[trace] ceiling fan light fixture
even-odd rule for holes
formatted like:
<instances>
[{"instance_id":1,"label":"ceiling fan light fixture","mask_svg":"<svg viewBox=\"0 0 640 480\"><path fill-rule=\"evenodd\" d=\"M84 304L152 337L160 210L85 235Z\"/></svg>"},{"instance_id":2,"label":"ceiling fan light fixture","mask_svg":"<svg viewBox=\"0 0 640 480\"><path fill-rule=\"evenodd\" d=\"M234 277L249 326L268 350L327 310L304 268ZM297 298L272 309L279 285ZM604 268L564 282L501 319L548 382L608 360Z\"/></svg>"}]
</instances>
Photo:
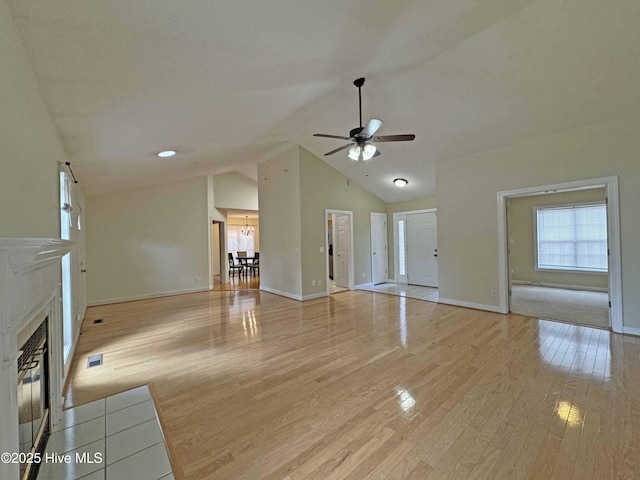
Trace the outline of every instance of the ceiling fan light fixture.
<instances>
[{"instance_id":1,"label":"ceiling fan light fixture","mask_svg":"<svg viewBox=\"0 0 640 480\"><path fill-rule=\"evenodd\" d=\"M358 161L361 153L361 147L358 145L354 145L350 147L348 157L349 155L349 158L355 161Z\"/></svg>"},{"instance_id":2,"label":"ceiling fan light fixture","mask_svg":"<svg viewBox=\"0 0 640 480\"><path fill-rule=\"evenodd\" d=\"M401 178L397 178L393 180L394 185L399 188L401 188L405 187L408 183L409 182L405 179Z\"/></svg>"},{"instance_id":3,"label":"ceiling fan light fixture","mask_svg":"<svg viewBox=\"0 0 640 480\"><path fill-rule=\"evenodd\" d=\"M368 144L364 146L363 151L363 160L368 160L373 157L376 152L376 148L374 145Z\"/></svg>"}]
</instances>

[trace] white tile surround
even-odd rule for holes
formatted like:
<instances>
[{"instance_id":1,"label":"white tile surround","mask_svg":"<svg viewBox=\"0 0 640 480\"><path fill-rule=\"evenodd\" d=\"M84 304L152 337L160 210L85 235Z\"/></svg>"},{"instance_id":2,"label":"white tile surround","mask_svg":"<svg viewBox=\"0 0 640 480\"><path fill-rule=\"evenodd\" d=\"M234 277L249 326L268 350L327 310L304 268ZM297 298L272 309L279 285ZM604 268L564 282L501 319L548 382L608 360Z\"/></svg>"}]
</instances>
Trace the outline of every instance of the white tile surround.
<instances>
[{"instance_id":1,"label":"white tile surround","mask_svg":"<svg viewBox=\"0 0 640 480\"><path fill-rule=\"evenodd\" d=\"M17 369L18 347L48 315L49 321L48 345L50 372L50 407L51 425L60 419L62 408L62 329L60 305L60 259L73 248L75 242L43 238L0 238L0 429L0 452L19 452L17 389ZM0 479L17 479L19 475L19 464L0 462Z\"/></svg>"},{"instance_id":2,"label":"white tile surround","mask_svg":"<svg viewBox=\"0 0 640 480\"><path fill-rule=\"evenodd\" d=\"M91 463L79 463L73 462L68 464L50 463L42 464L37 480L160 480L170 480L174 478L157 414L148 387L142 386L131 390L63 411L61 421L53 428L47 447L47 453L70 454L75 458L75 452L87 452L90 458L96 458L95 454L100 454L101 462Z\"/></svg>"}]
</instances>

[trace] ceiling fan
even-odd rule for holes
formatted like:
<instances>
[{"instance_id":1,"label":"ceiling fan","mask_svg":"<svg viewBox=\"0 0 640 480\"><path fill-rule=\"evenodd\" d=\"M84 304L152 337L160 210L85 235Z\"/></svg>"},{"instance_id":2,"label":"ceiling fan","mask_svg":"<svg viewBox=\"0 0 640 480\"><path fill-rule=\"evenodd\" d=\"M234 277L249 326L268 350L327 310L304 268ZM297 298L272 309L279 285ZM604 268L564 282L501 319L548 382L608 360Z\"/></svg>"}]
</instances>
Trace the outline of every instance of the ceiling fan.
<instances>
[{"instance_id":1,"label":"ceiling fan","mask_svg":"<svg viewBox=\"0 0 640 480\"><path fill-rule=\"evenodd\" d=\"M375 134L382 125L384 121L376 119L371 119L363 128L362 121L361 88L365 82L365 78L358 78L353 83L358 88L359 98L359 116L360 126L351 130L348 137L324 134L314 134L314 136L346 140L351 142L325 154L325 156L331 155L343 150L349 148L349 158L356 161L361 159L366 161L381 154L374 144L380 142L412 141L416 137L412 134L375 136Z\"/></svg>"}]
</instances>

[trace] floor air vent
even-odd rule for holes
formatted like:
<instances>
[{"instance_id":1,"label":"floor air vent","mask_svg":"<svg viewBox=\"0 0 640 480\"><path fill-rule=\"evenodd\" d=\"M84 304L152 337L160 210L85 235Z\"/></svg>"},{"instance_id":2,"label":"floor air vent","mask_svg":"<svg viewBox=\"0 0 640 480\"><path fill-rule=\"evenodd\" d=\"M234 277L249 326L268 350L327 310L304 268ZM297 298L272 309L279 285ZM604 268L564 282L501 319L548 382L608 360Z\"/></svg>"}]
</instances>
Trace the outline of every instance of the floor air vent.
<instances>
[{"instance_id":1,"label":"floor air vent","mask_svg":"<svg viewBox=\"0 0 640 480\"><path fill-rule=\"evenodd\" d=\"M100 366L103 364L103 354L96 354L98 355L93 355L88 357L87 368L91 368L95 367Z\"/></svg>"}]
</instances>

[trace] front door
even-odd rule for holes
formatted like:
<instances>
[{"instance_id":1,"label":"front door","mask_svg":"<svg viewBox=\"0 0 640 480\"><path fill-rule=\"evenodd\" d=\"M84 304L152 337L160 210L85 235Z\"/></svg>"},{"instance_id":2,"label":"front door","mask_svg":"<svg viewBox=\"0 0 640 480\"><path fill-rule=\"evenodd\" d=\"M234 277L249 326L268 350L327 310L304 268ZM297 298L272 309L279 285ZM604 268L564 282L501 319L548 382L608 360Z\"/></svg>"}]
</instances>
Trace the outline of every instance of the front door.
<instances>
[{"instance_id":1,"label":"front door","mask_svg":"<svg viewBox=\"0 0 640 480\"><path fill-rule=\"evenodd\" d=\"M408 284L433 287L438 287L437 268L437 246L436 213L434 212L407 214L407 264Z\"/></svg>"},{"instance_id":2,"label":"front door","mask_svg":"<svg viewBox=\"0 0 640 480\"><path fill-rule=\"evenodd\" d=\"M335 214L335 229L336 235L334 249L334 278L338 287L349 288L349 259L350 237L350 216L346 214Z\"/></svg>"}]
</instances>

